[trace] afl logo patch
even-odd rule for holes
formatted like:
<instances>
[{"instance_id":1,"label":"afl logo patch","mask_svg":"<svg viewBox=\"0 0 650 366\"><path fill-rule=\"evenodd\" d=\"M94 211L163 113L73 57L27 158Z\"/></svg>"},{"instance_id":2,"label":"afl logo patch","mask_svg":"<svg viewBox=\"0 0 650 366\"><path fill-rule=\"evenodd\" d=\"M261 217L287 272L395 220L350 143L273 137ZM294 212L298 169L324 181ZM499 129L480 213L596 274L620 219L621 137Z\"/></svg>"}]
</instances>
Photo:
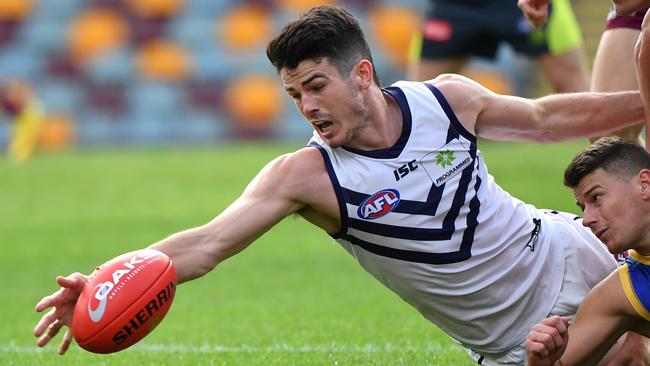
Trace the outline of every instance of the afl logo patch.
<instances>
[{"instance_id":1,"label":"afl logo patch","mask_svg":"<svg viewBox=\"0 0 650 366\"><path fill-rule=\"evenodd\" d=\"M363 201L358 208L357 212L358 216L364 219L375 219L384 216L396 208L400 200L400 196L398 191L394 189L387 189L374 193Z\"/></svg>"}]
</instances>

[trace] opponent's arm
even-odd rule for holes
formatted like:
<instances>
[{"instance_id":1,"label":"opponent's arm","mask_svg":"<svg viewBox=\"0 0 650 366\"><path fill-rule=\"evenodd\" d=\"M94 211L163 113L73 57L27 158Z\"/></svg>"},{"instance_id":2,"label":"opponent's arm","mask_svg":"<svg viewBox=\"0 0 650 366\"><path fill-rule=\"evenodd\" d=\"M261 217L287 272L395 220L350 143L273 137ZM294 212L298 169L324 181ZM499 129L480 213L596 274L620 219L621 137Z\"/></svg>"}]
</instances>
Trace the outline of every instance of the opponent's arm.
<instances>
[{"instance_id":1,"label":"opponent's arm","mask_svg":"<svg viewBox=\"0 0 650 366\"><path fill-rule=\"evenodd\" d=\"M529 334L526 345L527 361L527 366L546 366L596 365L626 331L633 329L633 325L636 318L634 311L626 298L618 277L618 273L614 272L599 284L589 293L580 306L574 321L566 331L566 322L560 323L557 316L545 319L539 324L535 325ZM611 355L617 357L624 355Z\"/></svg>"},{"instance_id":2,"label":"opponent's arm","mask_svg":"<svg viewBox=\"0 0 650 366\"><path fill-rule=\"evenodd\" d=\"M598 135L603 135L623 127L640 123L644 120L643 104L638 91L629 91L610 93L599 93L591 92L556 94L537 99L528 99L514 96L500 95L489 90L478 83L462 76L447 74L430 81L442 91L462 124L471 132L481 137L497 140L516 141L528 141L542 143L548 143Z\"/></svg>"},{"instance_id":3,"label":"opponent's arm","mask_svg":"<svg viewBox=\"0 0 650 366\"><path fill-rule=\"evenodd\" d=\"M533 326L527 337L525 346L526 356L526 366L561 366L558 361L565 351L569 340L568 330L569 322L567 318L559 316L552 316L542 320L541 322Z\"/></svg>"},{"instance_id":4,"label":"opponent's arm","mask_svg":"<svg viewBox=\"0 0 650 366\"><path fill-rule=\"evenodd\" d=\"M636 62L638 83L642 99L645 107L646 115L645 121L646 131L646 149L650 149L650 141L648 138L650 135L650 12L647 12L644 18L642 25L641 34L639 35L635 49L635 58Z\"/></svg>"}]
</instances>

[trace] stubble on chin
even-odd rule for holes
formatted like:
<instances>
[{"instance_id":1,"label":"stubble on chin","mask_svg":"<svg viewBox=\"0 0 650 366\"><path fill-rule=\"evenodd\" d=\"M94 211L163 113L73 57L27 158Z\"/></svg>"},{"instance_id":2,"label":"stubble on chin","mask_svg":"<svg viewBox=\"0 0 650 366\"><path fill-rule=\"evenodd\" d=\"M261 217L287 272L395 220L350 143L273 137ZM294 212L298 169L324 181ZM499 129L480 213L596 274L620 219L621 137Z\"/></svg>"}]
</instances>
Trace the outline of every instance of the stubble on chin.
<instances>
[{"instance_id":1,"label":"stubble on chin","mask_svg":"<svg viewBox=\"0 0 650 366\"><path fill-rule=\"evenodd\" d=\"M367 108L366 106L361 105L358 111L356 111L354 115L359 116L358 121L350 131L346 143L347 146L353 140L358 138L363 135L363 134L370 126L370 122L368 117Z\"/></svg>"}]
</instances>

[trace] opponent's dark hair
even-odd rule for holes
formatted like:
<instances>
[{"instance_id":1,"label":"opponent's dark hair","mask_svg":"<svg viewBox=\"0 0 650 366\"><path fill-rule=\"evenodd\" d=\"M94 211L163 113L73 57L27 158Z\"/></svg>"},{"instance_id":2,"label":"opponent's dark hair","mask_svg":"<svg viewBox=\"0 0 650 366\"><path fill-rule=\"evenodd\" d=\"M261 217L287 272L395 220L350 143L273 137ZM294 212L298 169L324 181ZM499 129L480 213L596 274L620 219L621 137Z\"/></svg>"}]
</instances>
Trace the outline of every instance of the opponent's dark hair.
<instances>
[{"instance_id":1,"label":"opponent's dark hair","mask_svg":"<svg viewBox=\"0 0 650 366\"><path fill-rule=\"evenodd\" d=\"M335 6L319 6L313 8L285 26L279 35L268 44L266 52L269 59L279 73L282 68L295 69L301 61L310 59L320 63L323 58L327 58L344 78L348 78L355 64L365 58L373 64L373 78L376 84L380 85L379 79L375 71L372 56L364 34L358 22L353 15L343 8Z\"/></svg>"},{"instance_id":2,"label":"opponent's dark hair","mask_svg":"<svg viewBox=\"0 0 650 366\"><path fill-rule=\"evenodd\" d=\"M629 180L642 169L646 168L650 168L650 153L643 147L637 143L616 137L603 137L598 140L586 148L575 157L564 172L564 185L572 189L577 187L585 176L600 168L613 175L625 180Z\"/></svg>"}]
</instances>

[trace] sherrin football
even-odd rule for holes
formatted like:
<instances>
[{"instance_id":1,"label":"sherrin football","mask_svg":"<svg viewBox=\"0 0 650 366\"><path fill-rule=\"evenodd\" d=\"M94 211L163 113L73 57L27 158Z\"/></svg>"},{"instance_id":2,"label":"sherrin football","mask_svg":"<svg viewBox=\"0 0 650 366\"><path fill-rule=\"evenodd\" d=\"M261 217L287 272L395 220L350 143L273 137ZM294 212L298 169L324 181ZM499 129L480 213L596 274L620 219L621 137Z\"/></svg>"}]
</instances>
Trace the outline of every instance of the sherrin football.
<instances>
[{"instance_id":1,"label":"sherrin football","mask_svg":"<svg viewBox=\"0 0 650 366\"><path fill-rule=\"evenodd\" d=\"M177 282L175 269L170 258L162 252L150 249L144 249L123 254L103 264L91 275L76 304L73 316L72 329L76 342L85 350L96 353L110 353L122 350L136 343L152 331L167 313L173 301Z\"/></svg>"}]
</instances>

